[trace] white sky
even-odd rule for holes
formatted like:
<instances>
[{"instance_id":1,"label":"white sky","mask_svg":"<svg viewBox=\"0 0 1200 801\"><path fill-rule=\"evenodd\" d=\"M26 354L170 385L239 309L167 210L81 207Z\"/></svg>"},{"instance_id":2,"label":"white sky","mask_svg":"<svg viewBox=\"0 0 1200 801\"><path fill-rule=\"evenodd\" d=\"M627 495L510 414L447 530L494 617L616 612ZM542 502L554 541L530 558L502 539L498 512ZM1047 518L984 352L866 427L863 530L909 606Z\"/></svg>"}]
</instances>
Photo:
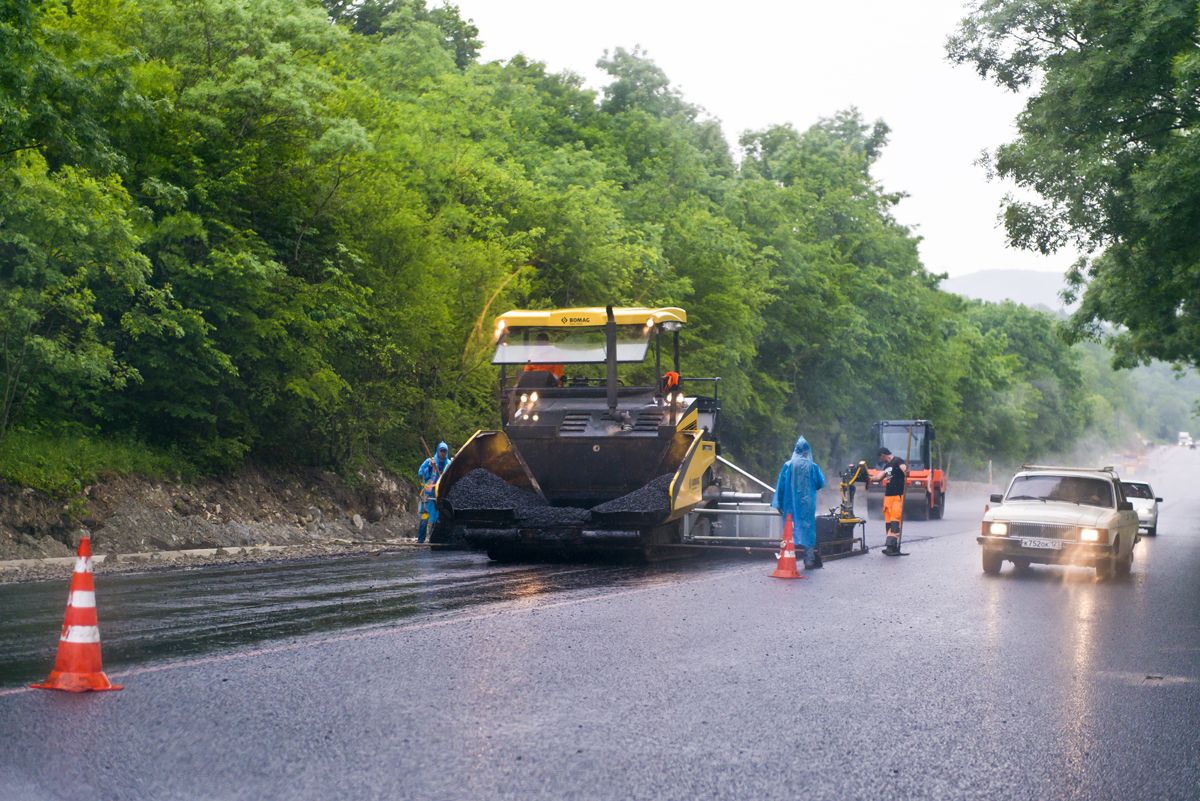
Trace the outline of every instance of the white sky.
<instances>
[{"instance_id":1,"label":"white sky","mask_svg":"<svg viewBox=\"0 0 1200 801\"><path fill-rule=\"evenodd\" d=\"M483 61L506 60L518 53L545 63L551 71L575 71L591 88L600 89L608 80L594 65L607 48L641 46L689 101L720 120L732 146L742 131L788 122L801 130L841 109L856 105L869 121L882 117L892 129L890 142L874 171L887 190L908 192L896 216L922 236L921 253L927 269L956 276L987 269L1066 270L1075 254L1045 257L1007 247L997 216L1006 186L989 180L975 162L982 151L1014 138L1013 122L1022 100L980 79L970 67L955 67L945 60L944 42L966 11L961 0L853 0L785 3L756 0L717 4L671 0L614 0L587 4L566 0L450 0L480 28Z\"/></svg>"}]
</instances>

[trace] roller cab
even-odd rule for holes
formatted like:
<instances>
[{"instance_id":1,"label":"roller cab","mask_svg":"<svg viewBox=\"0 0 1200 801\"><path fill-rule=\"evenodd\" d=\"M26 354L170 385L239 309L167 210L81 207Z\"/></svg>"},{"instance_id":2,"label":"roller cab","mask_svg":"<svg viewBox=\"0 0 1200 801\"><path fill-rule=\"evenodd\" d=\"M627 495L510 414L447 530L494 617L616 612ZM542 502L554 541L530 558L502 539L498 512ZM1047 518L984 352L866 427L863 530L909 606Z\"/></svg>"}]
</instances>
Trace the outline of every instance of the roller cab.
<instances>
[{"instance_id":1,"label":"roller cab","mask_svg":"<svg viewBox=\"0 0 1200 801\"><path fill-rule=\"evenodd\" d=\"M880 447L887 447L892 453L906 459L908 466L904 504L905 519L937 519L943 517L948 489L948 471L943 468L941 451L936 441L933 423L926 420L883 420L874 424L873 429ZM869 471L868 494L868 508L872 515L881 515L883 494L882 469L876 468Z\"/></svg>"}]
</instances>

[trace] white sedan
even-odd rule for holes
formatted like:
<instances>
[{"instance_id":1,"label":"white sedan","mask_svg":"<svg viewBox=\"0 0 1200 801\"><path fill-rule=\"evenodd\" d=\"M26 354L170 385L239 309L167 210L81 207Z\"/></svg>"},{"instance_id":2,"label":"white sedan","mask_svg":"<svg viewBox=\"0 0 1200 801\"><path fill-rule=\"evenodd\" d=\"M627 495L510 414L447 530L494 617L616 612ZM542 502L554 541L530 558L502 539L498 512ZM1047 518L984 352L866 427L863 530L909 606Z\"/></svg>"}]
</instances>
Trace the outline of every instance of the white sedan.
<instances>
[{"instance_id":1,"label":"white sedan","mask_svg":"<svg viewBox=\"0 0 1200 801\"><path fill-rule=\"evenodd\" d=\"M991 495L992 507L985 513L977 541L982 547L982 564L984 573L997 574L1006 559L1022 570L1033 563L1052 564L1078 564L1094 567L1098 577L1129 574L1132 565L1133 549L1138 537L1138 515L1125 497L1121 481L1112 468L1051 467L1027 465L1014 476L1005 495Z\"/></svg>"},{"instance_id":2,"label":"white sedan","mask_svg":"<svg viewBox=\"0 0 1200 801\"><path fill-rule=\"evenodd\" d=\"M1152 486L1145 482L1123 481L1122 485L1126 498L1133 506L1138 515L1138 521L1139 529L1145 531L1148 536L1155 536L1157 531L1159 506L1163 499L1155 496Z\"/></svg>"}]
</instances>

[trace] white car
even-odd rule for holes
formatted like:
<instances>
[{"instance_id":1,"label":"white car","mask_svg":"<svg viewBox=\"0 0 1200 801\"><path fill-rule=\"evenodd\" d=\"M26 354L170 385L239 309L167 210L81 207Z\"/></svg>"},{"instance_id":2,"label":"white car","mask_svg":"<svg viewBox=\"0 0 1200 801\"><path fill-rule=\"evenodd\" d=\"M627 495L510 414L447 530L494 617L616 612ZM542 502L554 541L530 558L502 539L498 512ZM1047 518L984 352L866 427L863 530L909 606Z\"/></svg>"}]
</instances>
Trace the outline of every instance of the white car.
<instances>
[{"instance_id":1,"label":"white car","mask_svg":"<svg viewBox=\"0 0 1200 801\"><path fill-rule=\"evenodd\" d=\"M1130 501L1138 515L1139 529L1145 531L1148 536L1155 536L1157 531L1159 505L1163 499L1155 496L1152 486L1146 482L1122 481L1122 485L1126 498Z\"/></svg>"},{"instance_id":2,"label":"white car","mask_svg":"<svg viewBox=\"0 0 1200 801\"><path fill-rule=\"evenodd\" d=\"M1094 567L1099 578L1130 573L1139 525L1138 516L1125 496L1121 481L1112 468L1055 467L1027 465L1013 477L1005 494L991 496L992 507L984 514L977 542L982 546L982 565L984 573L997 574L1006 559L1022 570L1033 563L1054 564L1078 564Z\"/></svg>"}]
</instances>

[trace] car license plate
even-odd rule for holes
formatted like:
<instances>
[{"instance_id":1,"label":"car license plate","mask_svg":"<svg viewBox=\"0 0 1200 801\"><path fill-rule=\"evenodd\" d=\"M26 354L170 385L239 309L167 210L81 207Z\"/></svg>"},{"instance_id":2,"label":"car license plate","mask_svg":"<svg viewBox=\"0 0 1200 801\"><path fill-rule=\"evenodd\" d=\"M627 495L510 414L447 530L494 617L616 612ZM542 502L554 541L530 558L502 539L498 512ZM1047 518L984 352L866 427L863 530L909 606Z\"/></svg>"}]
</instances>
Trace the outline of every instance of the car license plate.
<instances>
[{"instance_id":1,"label":"car license plate","mask_svg":"<svg viewBox=\"0 0 1200 801\"><path fill-rule=\"evenodd\" d=\"M1062 548L1062 544L1061 540L1037 538L1021 538L1021 546L1025 548L1044 549L1053 549L1057 550Z\"/></svg>"}]
</instances>

